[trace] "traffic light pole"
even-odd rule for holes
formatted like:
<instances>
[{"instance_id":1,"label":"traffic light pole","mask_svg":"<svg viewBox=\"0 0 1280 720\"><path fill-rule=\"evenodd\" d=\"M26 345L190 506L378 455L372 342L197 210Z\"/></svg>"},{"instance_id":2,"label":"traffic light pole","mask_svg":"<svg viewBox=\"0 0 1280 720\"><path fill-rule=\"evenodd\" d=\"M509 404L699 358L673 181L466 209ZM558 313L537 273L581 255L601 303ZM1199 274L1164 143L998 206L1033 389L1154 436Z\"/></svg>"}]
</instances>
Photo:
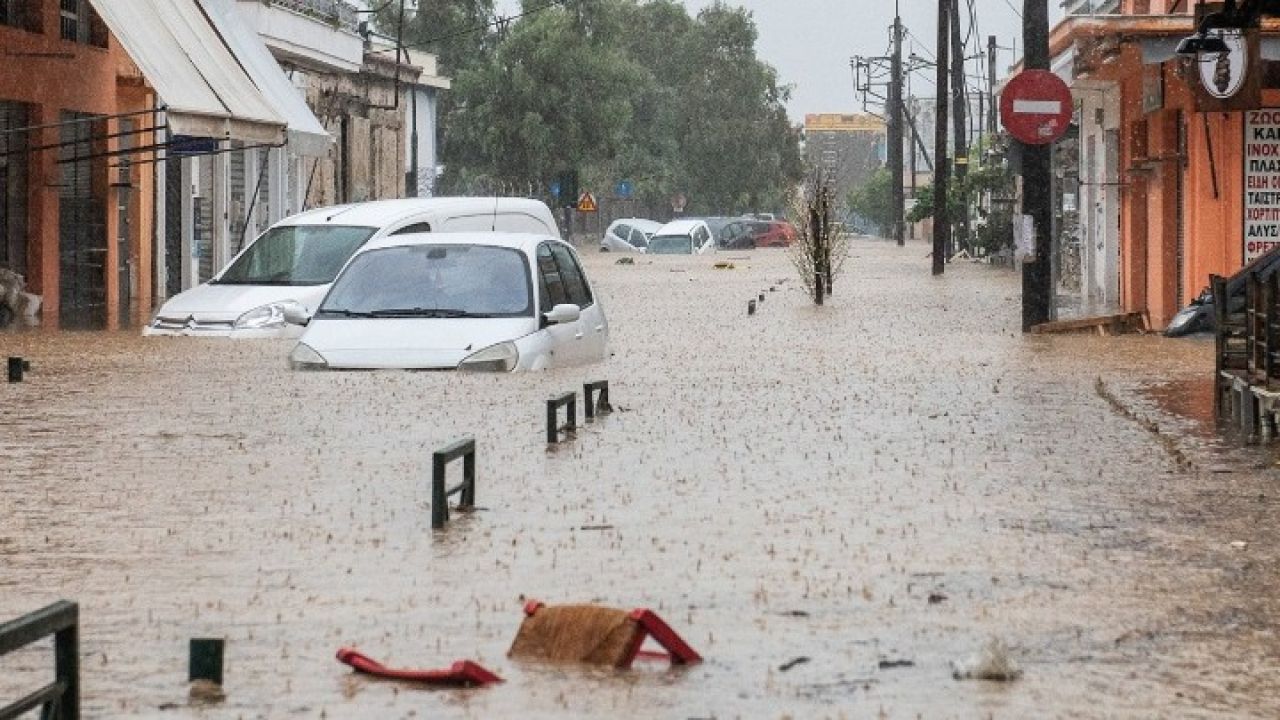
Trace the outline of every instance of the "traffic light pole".
<instances>
[{"instance_id":1,"label":"traffic light pole","mask_svg":"<svg viewBox=\"0 0 1280 720\"><path fill-rule=\"evenodd\" d=\"M1023 288L1022 319L1023 331L1027 332L1035 325L1050 321L1052 316L1053 296L1051 273L1051 200L1050 145L1024 145L1022 155L1022 174L1023 214L1031 216L1034 227L1035 245L1034 260L1023 263ZM1049 70L1048 25L1048 0L1023 0L1023 16L1024 68L1030 70Z\"/></svg>"}]
</instances>

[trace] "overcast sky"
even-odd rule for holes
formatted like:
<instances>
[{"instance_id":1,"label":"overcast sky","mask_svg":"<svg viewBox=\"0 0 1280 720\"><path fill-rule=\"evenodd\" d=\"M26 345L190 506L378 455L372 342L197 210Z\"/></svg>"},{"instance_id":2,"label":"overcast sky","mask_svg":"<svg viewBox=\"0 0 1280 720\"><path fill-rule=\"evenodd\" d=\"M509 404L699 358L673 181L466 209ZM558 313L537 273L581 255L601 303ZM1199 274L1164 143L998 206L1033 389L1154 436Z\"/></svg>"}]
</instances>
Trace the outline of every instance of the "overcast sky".
<instances>
[{"instance_id":1,"label":"overcast sky","mask_svg":"<svg viewBox=\"0 0 1280 720\"><path fill-rule=\"evenodd\" d=\"M727 4L744 7L753 13L760 33L758 55L777 69L783 82L794 87L788 109L793 121L801 122L805 113L861 111L861 101L854 98L850 56L886 55L894 10L893 0L726 0ZM987 35L995 35L999 45L1009 48L1022 46L1020 13L1023 0L973 0L978 18L976 33L985 48ZM936 0L900 0L900 7L904 25L910 33L906 42L907 53L913 44L921 56L932 57L936 38ZM912 86L916 95L933 95L926 73L918 74ZM1000 51L998 71L1013 63L1014 57L1011 50ZM683 0L693 13L715 0ZM1060 18L1059 0L1048 0L1052 23ZM516 0L498 0L499 8L515 13ZM961 25L968 27L967 17Z\"/></svg>"}]
</instances>

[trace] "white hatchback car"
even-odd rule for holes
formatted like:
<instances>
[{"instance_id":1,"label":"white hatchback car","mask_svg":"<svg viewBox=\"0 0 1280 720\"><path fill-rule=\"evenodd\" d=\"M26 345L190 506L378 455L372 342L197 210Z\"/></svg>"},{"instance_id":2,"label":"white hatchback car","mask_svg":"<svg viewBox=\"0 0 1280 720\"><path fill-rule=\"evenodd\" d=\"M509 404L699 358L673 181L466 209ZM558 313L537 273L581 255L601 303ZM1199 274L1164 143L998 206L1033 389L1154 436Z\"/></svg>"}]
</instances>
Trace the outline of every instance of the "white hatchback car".
<instances>
[{"instance_id":1,"label":"white hatchback car","mask_svg":"<svg viewBox=\"0 0 1280 720\"><path fill-rule=\"evenodd\" d=\"M428 232L437 233L488 231L524 232L556 235L560 234L549 208L540 201L521 198L451 197L375 201L316 209L286 218L272 226L241 252L211 280L172 297L158 309L151 323L142 330L144 335L224 336L243 338L268 337L298 337L300 326L285 322L285 313L309 315L324 297L339 271L358 249L370 241L399 234Z\"/></svg>"},{"instance_id":2,"label":"white hatchback car","mask_svg":"<svg viewBox=\"0 0 1280 720\"><path fill-rule=\"evenodd\" d=\"M504 372L576 365L604 359L610 330L601 303L586 277L575 251L566 243L545 234L468 233L440 234L397 235L370 242L350 260L311 319L296 318L307 326L289 360L294 369L453 369Z\"/></svg>"},{"instance_id":3,"label":"white hatchback car","mask_svg":"<svg viewBox=\"0 0 1280 720\"><path fill-rule=\"evenodd\" d=\"M694 255L714 252L715 244L711 230L705 221L688 219L672 221L658 229L649 242L648 254L673 254Z\"/></svg>"},{"instance_id":4,"label":"white hatchback car","mask_svg":"<svg viewBox=\"0 0 1280 720\"><path fill-rule=\"evenodd\" d=\"M609 225L600 244L600 252L645 252L648 245L649 238L661 227L661 223L649 220L637 218L617 219Z\"/></svg>"}]
</instances>

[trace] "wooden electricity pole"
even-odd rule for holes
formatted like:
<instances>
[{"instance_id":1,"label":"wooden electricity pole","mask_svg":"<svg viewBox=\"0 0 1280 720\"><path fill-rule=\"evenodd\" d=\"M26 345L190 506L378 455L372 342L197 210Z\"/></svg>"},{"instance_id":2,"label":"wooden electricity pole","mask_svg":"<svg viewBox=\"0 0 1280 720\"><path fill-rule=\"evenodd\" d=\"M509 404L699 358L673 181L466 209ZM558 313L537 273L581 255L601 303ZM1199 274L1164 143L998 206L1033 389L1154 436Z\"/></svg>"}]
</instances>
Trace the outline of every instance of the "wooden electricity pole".
<instances>
[{"instance_id":1,"label":"wooden electricity pole","mask_svg":"<svg viewBox=\"0 0 1280 720\"><path fill-rule=\"evenodd\" d=\"M938 0L936 67L935 133L933 205L933 229L932 274L938 276L944 274L946 254L950 237L950 221L947 201L950 164L948 152L948 112L949 48L951 41L949 32L950 4L955 0Z\"/></svg>"},{"instance_id":2,"label":"wooden electricity pole","mask_svg":"<svg viewBox=\"0 0 1280 720\"><path fill-rule=\"evenodd\" d=\"M952 46L951 71L952 120L954 143L954 179L958 186L964 182L968 168L968 120L966 66L965 48L962 33L960 10L961 0L951 0L951 26L950 30ZM961 208L961 217L957 218L953 232L958 231L958 240L959 248L948 246L948 257L958 249L967 249L969 225L968 218L968 207L966 202Z\"/></svg>"},{"instance_id":3,"label":"wooden electricity pole","mask_svg":"<svg viewBox=\"0 0 1280 720\"><path fill-rule=\"evenodd\" d=\"M899 246L904 245L904 217L905 213L904 186L904 168L903 149L904 139L902 49L902 26L895 2L895 15L892 30L893 44L890 85L888 91L888 162L891 178L891 199L893 211L892 228L893 238Z\"/></svg>"},{"instance_id":4,"label":"wooden electricity pole","mask_svg":"<svg viewBox=\"0 0 1280 720\"><path fill-rule=\"evenodd\" d=\"M1023 263L1023 331L1029 331L1032 326L1050 321L1052 317L1053 293L1051 274L1051 206L1050 145L1024 145L1022 155L1022 188L1023 214L1031 216L1034 226L1035 249L1034 260ZM1024 68L1030 70L1049 70L1048 15L1048 0L1023 0L1023 18Z\"/></svg>"}]
</instances>

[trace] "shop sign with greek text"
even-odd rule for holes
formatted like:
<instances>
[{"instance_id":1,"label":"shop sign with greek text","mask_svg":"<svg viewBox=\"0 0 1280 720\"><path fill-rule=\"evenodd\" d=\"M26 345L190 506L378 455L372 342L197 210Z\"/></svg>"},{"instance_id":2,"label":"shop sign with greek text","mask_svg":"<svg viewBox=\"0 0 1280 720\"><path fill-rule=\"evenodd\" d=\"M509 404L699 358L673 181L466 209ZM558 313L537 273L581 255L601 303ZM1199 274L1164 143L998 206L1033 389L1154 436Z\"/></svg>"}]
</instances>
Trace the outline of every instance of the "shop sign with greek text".
<instances>
[{"instance_id":1,"label":"shop sign with greek text","mask_svg":"<svg viewBox=\"0 0 1280 720\"><path fill-rule=\"evenodd\" d=\"M1244 260L1246 264L1280 244L1280 108L1245 111L1244 194Z\"/></svg>"}]
</instances>

